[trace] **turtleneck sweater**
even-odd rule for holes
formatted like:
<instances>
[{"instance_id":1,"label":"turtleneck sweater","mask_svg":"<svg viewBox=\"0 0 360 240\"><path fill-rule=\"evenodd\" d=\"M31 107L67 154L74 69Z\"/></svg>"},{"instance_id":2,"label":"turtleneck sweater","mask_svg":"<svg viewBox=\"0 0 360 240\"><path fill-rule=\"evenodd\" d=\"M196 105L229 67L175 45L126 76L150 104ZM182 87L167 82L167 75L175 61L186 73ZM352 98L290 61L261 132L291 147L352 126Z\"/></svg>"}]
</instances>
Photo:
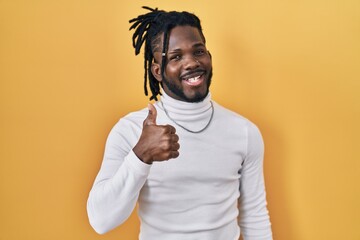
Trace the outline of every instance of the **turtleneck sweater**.
<instances>
[{"instance_id":1,"label":"turtleneck sweater","mask_svg":"<svg viewBox=\"0 0 360 240\"><path fill-rule=\"evenodd\" d=\"M112 129L107 139L103 161L88 198L87 209L90 223L97 233L102 234L122 224L130 215L138 202L138 213L141 223L139 239L144 240L238 240L241 232L245 240L265 240L272 239L271 226L267 209L263 172L263 155L264 149L261 135L257 127L247 119L223 107L211 100L211 93L201 102L191 103L176 100L163 93L159 102L154 104L157 110L157 125L170 124L176 128L180 146L178 158L146 165L131 151L140 137L144 121L148 113L147 108L129 114L119 120ZM186 130L199 131L209 123L211 118L210 124L205 130L198 133L192 133Z\"/></svg>"}]
</instances>

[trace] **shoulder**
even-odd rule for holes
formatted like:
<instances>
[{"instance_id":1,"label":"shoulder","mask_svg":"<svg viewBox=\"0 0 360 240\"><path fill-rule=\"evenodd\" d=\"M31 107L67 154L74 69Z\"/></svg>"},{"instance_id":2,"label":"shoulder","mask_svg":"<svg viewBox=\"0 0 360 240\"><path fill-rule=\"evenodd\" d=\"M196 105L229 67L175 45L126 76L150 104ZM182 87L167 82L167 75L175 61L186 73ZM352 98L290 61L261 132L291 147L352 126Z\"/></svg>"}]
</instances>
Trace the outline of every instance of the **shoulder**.
<instances>
[{"instance_id":1,"label":"shoulder","mask_svg":"<svg viewBox=\"0 0 360 240\"><path fill-rule=\"evenodd\" d=\"M131 112L124 116L119 119L112 128L109 132L106 145L112 147L110 148L115 148L119 149L126 148L126 152L128 152L136 142L138 138L141 133L143 122L146 117L148 110L145 108L138 111Z\"/></svg>"},{"instance_id":2,"label":"shoulder","mask_svg":"<svg viewBox=\"0 0 360 240\"><path fill-rule=\"evenodd\" d=\"M260 131L256 124L247 118L234 111L228 109L215 102L213 102L216 115L217 123L222 127L223 131L241 134L241 136L245 137L249 143L255 142L257 143L262 143L262 136Z\"/></svg>"},{"instance_id":3,"label":"shoulder","mask_svg":"<svg viewBox=\"0 0 360 240\"><path fill-rule=\"evenodd\" d=\"M131 112L122 117L119 121L123 121L136 122L142 122L146 117L148 113L148 109L146 108L144 108L139 110Z\"/></svg>"},{"instance_id":4,"label":"shoulder","mask_svg":"<svg viewBox=\"0 0 360 240\"><path fill-rule=\"evenodd\" d=\"M119 131L128 131L141 129L142 127L143 122L146 117L148 113L147 107L139 110L131 112L120 118L113 127L112 131L118 132Z\"/></svg>"},{"instance_id":5,"label":"shoulder","mask_svg":"<svg viewBox=\"0 0 360 240\"><path fill-rule=\"evenodd\" d=\"M213 102L216 115L221 121L224 121L238 125L245 128L251 128L252 130L257 129L258 129L256 125L251 121L247 118L242 115L223 106L214 101Z\"/></svg>"}]
</instances>

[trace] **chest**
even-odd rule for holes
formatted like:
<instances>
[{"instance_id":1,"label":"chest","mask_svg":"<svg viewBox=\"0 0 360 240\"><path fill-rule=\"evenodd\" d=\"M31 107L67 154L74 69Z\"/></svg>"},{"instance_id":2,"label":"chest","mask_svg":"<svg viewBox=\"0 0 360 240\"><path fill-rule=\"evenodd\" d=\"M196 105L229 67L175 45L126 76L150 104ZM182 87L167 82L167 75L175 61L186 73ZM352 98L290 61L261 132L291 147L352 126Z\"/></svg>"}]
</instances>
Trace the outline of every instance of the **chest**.
<instances>
[{"instance_id":1,"label":"chest","mask_svg":"<svg viewBox=\"0 0 360 240\"><path fill-rule=\"evenodd\" d=\"M242 166L246 151L246 139L242 134L236 133L222 134L220 138L218 134L196 135L179 132L180 154L178 158L169 160L165 162L154 163L147 181L150 185L178 183L199 184L205 183L215 185L233 181L238 181L240 177L239 172Z\"/></svg>"}]
</instances>

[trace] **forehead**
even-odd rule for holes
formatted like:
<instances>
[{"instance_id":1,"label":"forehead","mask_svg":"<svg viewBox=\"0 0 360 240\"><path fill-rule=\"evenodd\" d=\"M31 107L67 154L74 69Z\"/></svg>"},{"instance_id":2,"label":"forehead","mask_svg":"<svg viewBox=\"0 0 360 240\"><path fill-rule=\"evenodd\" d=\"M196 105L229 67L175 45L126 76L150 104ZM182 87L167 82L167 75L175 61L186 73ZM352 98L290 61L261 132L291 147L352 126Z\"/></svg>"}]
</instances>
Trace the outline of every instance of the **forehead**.
<instances>
[{"instance_id":1,"label":"forehead","mask_svg":"<svg viewBox=\"0 0 360 240\"><path fill-rule=\"evenodd\" d=\"M181 49L190 48L194 46L196 44L203 43L201 44L205 45L204 41L199 31L196 27L186 26L177 26L172 29L170 33L169 40L168 51L170 51L174 49Z\"/></svg>"}]
</instances>

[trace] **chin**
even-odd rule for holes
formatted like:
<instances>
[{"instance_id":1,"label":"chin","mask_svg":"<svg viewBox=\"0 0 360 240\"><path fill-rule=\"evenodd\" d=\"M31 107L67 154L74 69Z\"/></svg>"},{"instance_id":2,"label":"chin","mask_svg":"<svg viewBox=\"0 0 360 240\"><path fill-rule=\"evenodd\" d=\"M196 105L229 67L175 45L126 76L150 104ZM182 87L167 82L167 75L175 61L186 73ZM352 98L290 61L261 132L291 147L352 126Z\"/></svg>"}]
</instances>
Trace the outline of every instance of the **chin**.
<instances>
[{"instance_id":1,"label":"chin","mask_svg":"<svg viewBox=\"0 0 360 240\"><path fill-rule=\"evenodd\" d=\"M196 94L190 97L187 97L187 102L191 102L195 103L198 102L202 102L207 96L209 92L208 88L205 93L199 93L201 92L194 93Z\"/></svg>"},{"instance_id":2,"label":"chin","mask_svg":"<svg viewBox=\"0 0 360 240\"><path fill-rule=\"evenodd\" d=\"M211 72L207 79L206 84L198 89L198 91L194 90L195 91L190 91L189 94L183 89L164 78L162 82L164 85L162 86L164 91L170 96L176 99L181 101L194 103L203 101L207 96L209 92L209 88L211 83L212 72Z\"/></svg>"}]
</instances>

